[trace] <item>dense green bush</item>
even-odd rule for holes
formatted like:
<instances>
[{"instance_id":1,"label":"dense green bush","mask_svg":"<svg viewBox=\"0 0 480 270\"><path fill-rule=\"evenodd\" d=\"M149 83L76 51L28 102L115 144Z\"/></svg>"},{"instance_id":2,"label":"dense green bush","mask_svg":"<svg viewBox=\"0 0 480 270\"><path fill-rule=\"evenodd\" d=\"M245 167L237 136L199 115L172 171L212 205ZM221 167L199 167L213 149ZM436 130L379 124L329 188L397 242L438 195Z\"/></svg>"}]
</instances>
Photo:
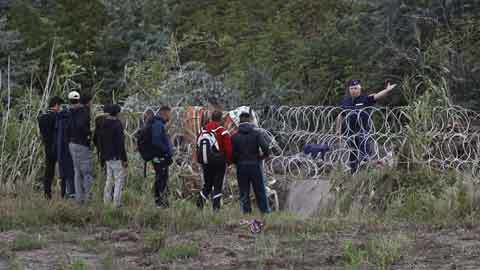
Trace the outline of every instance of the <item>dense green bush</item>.
<instances>
[{"instance_id":1,"label":"dense green bush","mask_svg":"<svg viewBox=\"0 0 480 270\"><path fill-rule=\"evenodd\" d=\"M478 109L479 96L478 65L480 56L477 50L480 40L477 29L480 25L479 6L475 0L447 1L346 1L328 0L262 1L244 0L198 1L146 0L142 1L124 0L89 0L81 4L71 1L50 1L46 4L31 6L32 1L22 0L15 3L0 20L1 46L7 49L0 52L0 69L5 70L7 57L12 56L15 69L20 73L35 73L33 84L40 92L45 81L52 45L56 47L56 61L79 67L68 85L80 88L84 91L98 91L102 100L159 89L162 77L188 63L197 62L205 66L207 73L222 80L227 86L240 94L245 102L305 104L336 104L343 94L345 82L351 78L362 78L367 89L377 90L383 87L386 79L401 83L406 77L420 85L428 78L437 83L443 77L455 102ZM127 77L131 68L139 65L153 72L150 80ZM31 76L12 76L17 84L30 83ZM408 101L397 95L392 100L392 104L404 104ZM56 74L69 74L61 64ZM420 86L417 95L426 91L426 86Z\"/></svg>"}]
</instances>

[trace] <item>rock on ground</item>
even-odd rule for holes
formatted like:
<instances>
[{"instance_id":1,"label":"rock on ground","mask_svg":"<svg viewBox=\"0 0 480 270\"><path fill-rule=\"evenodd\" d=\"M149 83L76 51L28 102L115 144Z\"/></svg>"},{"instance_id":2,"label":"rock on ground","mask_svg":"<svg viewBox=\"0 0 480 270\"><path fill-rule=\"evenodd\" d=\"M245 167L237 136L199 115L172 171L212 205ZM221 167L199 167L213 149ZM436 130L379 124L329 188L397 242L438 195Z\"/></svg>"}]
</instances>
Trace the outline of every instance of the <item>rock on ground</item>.
<instances>
[{"instance_id":1,"label":"rock on ground","mask_svg":"<svg viewBox=\"0 0 480 270\"><path fill-rule=\"evenodd\" d=\"M331 184L326 180L304 180L300 181L295 181L291 183L289 187L286 206L286 210L296 214L302 217L308 217L315 213L334 210L335 204L334 194L330 192Z\"/></svg>"}]
</instances>

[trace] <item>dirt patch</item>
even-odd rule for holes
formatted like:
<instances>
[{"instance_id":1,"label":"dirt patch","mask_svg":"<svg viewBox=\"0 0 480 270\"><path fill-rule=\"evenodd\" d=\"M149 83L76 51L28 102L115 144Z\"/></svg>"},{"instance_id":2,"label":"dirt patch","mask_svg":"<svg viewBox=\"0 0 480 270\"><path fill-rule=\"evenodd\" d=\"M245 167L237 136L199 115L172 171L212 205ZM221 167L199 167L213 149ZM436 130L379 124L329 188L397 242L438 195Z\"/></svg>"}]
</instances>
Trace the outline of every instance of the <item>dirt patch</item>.
<instances>
[{"instance_id":1,"label":"dirt patch","mask_svg":"<svg viewBox=\"0 0 480 270\"><path fill-rule=\"evenodd\" d=\"M165 247L181 243L194 243L198 248L198 254L189 258L178 258L166 261L160 256L158 251L145 251L142 232L124 230L111 232L104 230L79 234L81 238L74 242L62 242L61 238L50 236L47 247L39 250L16 252L15 256L25 269L37 269L42 270L63 269L77 260L85 264L88 269L103 269L107 264L116 269L217 269L221 270L246 269L344 269L348 260L345 251L345 244L350 243L359 248L367 246L371 240L398 234L408 236L408 246L402 247L398 259L389 265L389 269L454 269L475 270L480 269L480 227L436 229L430 226L399 225L395 226L358 226L333 232L318 233L311 235L296 234L288 235L280 235L267 228L263 234L252 235L246 227L233 225L223 230L215 228L166 237ZM101 244L103 248L98 248L98 252L91 251L80 244L86 241L92 241L89 245ZM14 232L0 233L0 239L11 239ZM0 260L0 270L8 269L8 260Z\"/></svg>"},{"instance_id":2,"label":"dirt patch","mask_svg":"<svg viewBox=\"0 0 480 270\"><path fill-rule=\"evenodd\" d=\"M477 227L475 230L455 229L449 229L433 232L419 231L415 242L415 246L412 250L395 269L405 269L406 266L414 266L418 269L430 269L449 270L453 269L472 270L480 269L480 231Z\"/></svg>"},{"instance_id":3,"label":"dirt patch","mask_svg":"<svg viewBox=\"0 0 480 270\"><path fill-rule=\"evenodd\" d=\"M88 269L103 269L99 256L87 252L81 247L69 244L55 243L50 243L47 248L37 250L18 252L15 254L25 269L45 270L56 269L60 269L73 264L82 264Z\"/></svg>"}]
</instances>

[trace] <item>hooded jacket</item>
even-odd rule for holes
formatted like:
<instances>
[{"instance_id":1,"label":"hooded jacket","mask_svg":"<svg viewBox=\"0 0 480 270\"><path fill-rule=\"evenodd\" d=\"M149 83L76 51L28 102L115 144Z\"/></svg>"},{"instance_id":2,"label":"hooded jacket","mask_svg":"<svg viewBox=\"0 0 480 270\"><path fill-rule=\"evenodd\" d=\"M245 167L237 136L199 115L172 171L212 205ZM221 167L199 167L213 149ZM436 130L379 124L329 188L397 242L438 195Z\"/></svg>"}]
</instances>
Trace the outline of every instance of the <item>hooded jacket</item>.
<instances>
[{"instance_id":1,"label":"hooded jacket","mask_svg":"<svg viewBox=\"0 0 480 270\"><path fill-rule=\"evenodd\" d=\"M101 160L104 161L120 160L126 162L127 160L127 156L125 146L125 141L124 130L123 126L121 122L118 118L110 116L106 116L103 120L99 125L99 130L95 130L96 137L97 149L100 153Z\"/></svg>"},{"instance_id":2,"label":"hooded jacket","mask_svg":"<svg viewBox=\"0 0 480 270\"><path fill-rule=\"evenodd\" d=\"M217 141L220 149L219 150L224 153L226 158L228 162L232 162L232 146L231 137L228 131L222 126L221 126L219 122L213 121L209 121L205 126L205 130L209 132L214 132Z\"/></svg>"},{"instance_id":3,"label":"hooded jacket","mask_svg":"<svg viewBox=\"0 0 480 270\"><path fill-rule=\"evenodd\" d=\"M232 159L235 164L259 164L263 157L268 157L270 153L268 144L265 139L259 131L255 130L255 128L252 124L248 123L241 123L238 128L238 132L232 136L232 145L233 150ZM260 153L261 148L263 155L262 157Z\"/></svg>"}]
</instances>

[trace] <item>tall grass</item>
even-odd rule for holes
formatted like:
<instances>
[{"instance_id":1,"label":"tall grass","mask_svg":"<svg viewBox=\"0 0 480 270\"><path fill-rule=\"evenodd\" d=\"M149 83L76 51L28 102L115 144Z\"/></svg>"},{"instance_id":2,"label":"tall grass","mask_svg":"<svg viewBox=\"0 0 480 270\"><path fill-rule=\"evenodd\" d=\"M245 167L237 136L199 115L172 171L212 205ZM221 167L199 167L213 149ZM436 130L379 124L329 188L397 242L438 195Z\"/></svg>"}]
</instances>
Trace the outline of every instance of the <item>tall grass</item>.
<instances>
[{"instance_id":1,"label":"tall grass","mask_svg":"<svg viewBox=\"0 0 480 270\"><path fill-rule=\"evenodd\" d=\"M5 99L7 100L6 104L0 104L0 108L3 113L0 131L0 190L9 191L14 191L18 187L14 184L18 181L25 183L32 183L39 176L42 162L40 142L36 128L37 124L37 117L42 109L46 107L46 103L48 99L51 88L50 80L53 75L53 51L47 83L43 92L42 96L35 95L33 87L26 88L24 93L14 95L10 81L10 58L8 62L7 79L7 89ZM20 89L14 89L17 91L23 91ZM15 106L12 105L15 101Z\"/></svg>"}]
</instances>

